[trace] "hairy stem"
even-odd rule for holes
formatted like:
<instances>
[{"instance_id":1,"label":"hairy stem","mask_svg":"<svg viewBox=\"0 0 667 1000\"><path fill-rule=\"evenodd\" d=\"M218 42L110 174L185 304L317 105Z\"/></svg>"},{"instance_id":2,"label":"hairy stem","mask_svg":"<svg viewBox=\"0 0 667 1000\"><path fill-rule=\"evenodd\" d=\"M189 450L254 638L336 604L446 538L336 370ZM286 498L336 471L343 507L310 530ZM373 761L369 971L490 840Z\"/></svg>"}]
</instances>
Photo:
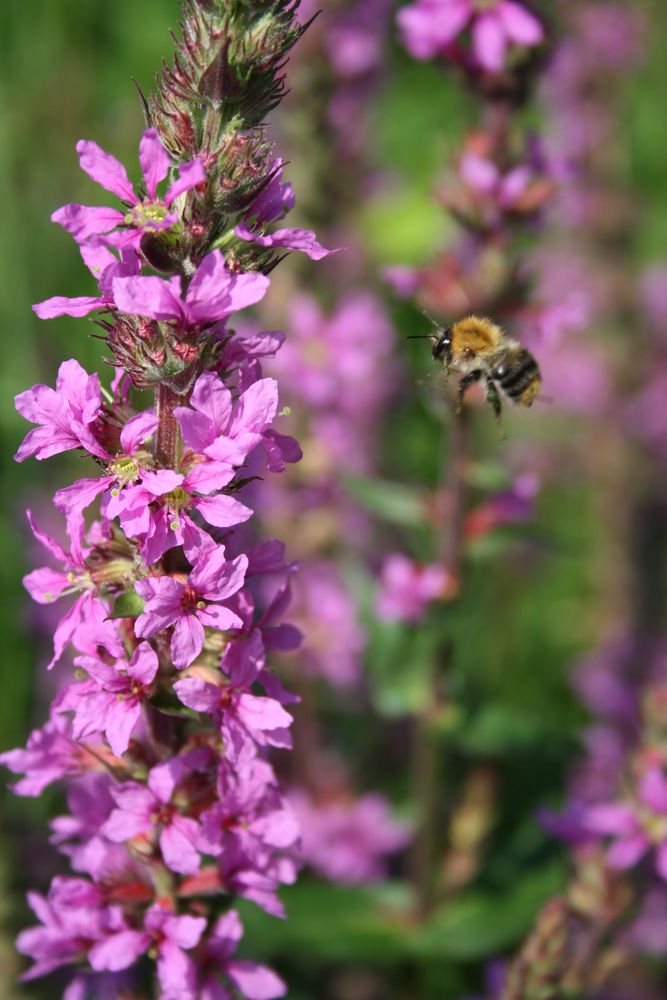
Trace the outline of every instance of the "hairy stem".
<instances>
[{"instance_id":1,"label":"hairy stem","mask_svg":"<svg viewBox=\"0 0 667 1000\"><path fill-rule=\"evenodd\" d=\"M172 469L176 468L178 460L180 440L178 423L174 415L175 408L185 402L168 386L163 384L158 387L157 396L157 405L158 427L156 441L155 455L158 462L161 466Z\"/></svg>"}]
</instances>

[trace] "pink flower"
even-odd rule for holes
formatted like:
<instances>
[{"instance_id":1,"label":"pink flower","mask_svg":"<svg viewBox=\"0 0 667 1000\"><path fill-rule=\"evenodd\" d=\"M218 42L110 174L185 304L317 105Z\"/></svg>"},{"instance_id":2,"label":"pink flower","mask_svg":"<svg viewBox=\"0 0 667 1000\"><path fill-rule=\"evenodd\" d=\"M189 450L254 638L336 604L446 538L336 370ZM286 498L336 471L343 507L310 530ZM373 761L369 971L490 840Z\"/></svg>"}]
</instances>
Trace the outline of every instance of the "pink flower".
<instances>
[{"instance_id":1,"label":"pink flower","mask_svg":"<svg viewBox=\"0 0 667 1000\"><path fill-rule=\"evenodd\" d=\"M275 773L267 761L255 757L245 766L233 767L225 760L221 761L218 778L218 801L200 816L202 833L200 849L214 857L223 855L228 849L242 850L249 858L256 858L270 854L272 850L290 848L299 839L300 827L293 809L278 789Z\"/></svg>"},{"instance_id":2,"label":"pink flower","mask_svg":"<svg viewBox=\"0 0 667 1000\"><path fill-rule=\"evenodd\" d=\"M111 968L102 953L110 938L116 940L128 932L119 907L104 907L102 892L98 887L84 879L58 877L53 880L47 899L36 893L28 893L28 902L42 925L25 930L18 936L17 947L20 952L31 957L35 964L20 980L27 981L45 975L59 967L88 958L95 969ZM116 969L126 968L135 960L135 956L129 953L124 960L119 954L114 964Z\"/></svg>"},{"instance_id":3,"label":"pink flower","mask_svg":"<svg viewBox=\"0 0 667 1000\"><path fill-rule=\"evenodd\" d=\"M76 601L60 621L54 633L54 655L47 669L51 669L60 658L77 631L91 615L95 616L97 608L103 610L102 618L106 617L106 609L96 595L96 590L86 564L80 535L70 534L72 544L71 553L66 552L58 542L40 530L29 511L27 515L33 533L37 539L63 566L64 570L56 570L46 567L35 570L25 577L23 583L33 599L41 604L49 604L66 594L78 594Z\"/></svg>"},{"instance_id":4,"label":"pink flower","mask_svg":"<svg viewBox=\"0 0 667 1000\"><path fill-rule=\"evenodd\" d=\"M377 881L385 874L385 857L405 847L409 839L409 829L392 816L387 802L381 795L369 794L353 801L336 801L319 805L311 801L299 790L289 796L302 829L302 851L304 860L320 874L332 881L344 884L359 884Z\"/></svg>"},{"instance_id":5,"label":"pink flower","mask_svg":"<svg viewBox=\"0 0 667 1000\"><path fill-rule=\"evenodd\" d=\"M377 612L380 617L387 620L401 620L409 622L417 622L422 619L429 604L447 597L453 585L452 579L446 568L438 564L420 566L401 554L395 553L385 559L382 569L379 594L377 600Z\"/></svg>"},{"instance_id":6,"label":"pink flower","mask_svg":"<svg viewBox=\"0 0 667 1000\"><path fill-rule=\"evenodd\" d=\"M150 834L156 834L164 862L171 870L180 874L194 874L199 870L200 860L197 846L200 838L200 828L195 819L181 813L173 801L177 789L189 775L208 766L210 757L207 750L195 750L157 765L149 773L147 786L131 781L111 788L116 807L100 832L111 841L120 843ZM188 806L180 806L187 813Z\"/></svg>"},{"instance_id":7,"label":"pink flower","mask_svg":"<svg viewBox=\"0 0 667 1000\"><path fill-rule=\"evenodd\" d=\"M397 20L401 31L403 43L414 58L424 60L450 53L450 48L463 32L470 28L472 32L472 53L480 67L490 72L500 72L503 68L508 49L512 45L528 48L538 46L544 40L544 29L540 22L516 0L488 0L481 6L473 0L418 0L398 11Z\"/></svg>"},{"instance_id":8,"label":"pink flower","mask_svg":"<svg viewBox=\"0 0 667 1000\"><path fill-rule=\"evenodd\" d=\"M74 723L74 739L83 739L92 733L104 732L114 755L120 756L127 750L131 734L140 718L143 701L148 695L158 669L158 657L148 643L144 642L139 645L130 661L120 660L112 665L96 657L77 657L74 662L92 678L91 692L79 704Z\"/></svg>"},{"instance_id":9,"label":"pink flower","mask_svg":"<svg viewBox=\"0 0 667 1000\"><path fill-rule=\"evenodd\" d=\"M610 836L614 839L607 855L607 861L611 867L621 869L633 867L651 848L655 849L656 868L660 876L667 881L667 780L660 767L652 767L644 773L638 784L638 800L632 804L608 803L590 807L585 818L585 826L590 832Z\"/></svg>"},{"instance_id":10,"label":"pink flower","mask_svg":"<svg viewBox=\"0 0 667 1000\"><path fill-rule=\"evenodd\" d=\"M201 533L190 517L189 511L198 511L206 522L217 527L230 527L244 522L252 516L252 510L231 496L219 493L234 477L234 471L229 464L210 461L197 465L185 475L167 469L142 471L140 481L113 492L106 505L106 515L110 518L118 517L125 533L143 540L141 554L149 565L157 562L167 550L176 546L198 543Z\"/></svg>"},{"instance_id":11,"label":"pink flower","mask_svg":"<svg viewBox=\"0 0 667 1000\"><path fill-rule=\"evenodd\" d=\"M196 452L214 461L237 467L243 465L253 450L262 442L267 452L269 469L280 472L284 467L284 461L297 461L302 455L294 440L278 434L270 427L276 416L278 405L278 388L275 380L266 378L256 381L243 391L234 406L230 392L217 375L206 371L198 378L193 391L189 407L179 407L175 411L186 444Z\"/></svg>"},{"instance_id":12,"label":"pink flower","mask_svg":"<svg viewBox=\"0 0 667 1000\"><path fill-rule=\"evenodd\" d=\"M264 226L283 218L294 205L294 196L292 186L281 182L283 161L276 160L273 165L274 174L269 183L251 205L245 214L243 222L236 227L236 235L241 239L253 242L265 248L281 248L300 251L316 261L338 251L330 251L321 245L312 231L295 228L279 229L268 235L263 234Z\"/></svg>"},{"instance_id":13,"label":"pink flower","mask_svg":"<svg viewBox=\"0 0 667 1000\"><path fill-rule=\"evenodd\" d=\"M47 786L67 775L79 775L83 769L86 753L72 741L71 722L64 716L54 711L50 720L40 729L33 730L28 739L26 747L14 749L0 754L0 765L7 767L13 774L24 774L23 778L12 787L12 791L19 796L38 797Z\"/></svg>"},{"instance_id":14,"label":"pink flower","mask_svg":"<svg viewBox=\"0 0 667 1000\"><path fill-rule=\"evenodd\" d=\"M179 213L169 211L177 197L206 180L204 168L199 158L182 165L179 170L179 177L168 189L163 199L157 198L157 187L169 174L170 161L155 129L145 131L140 141L139 154L146 194L143 199L137 195L122 164L92 141L80 140L77 145L81 168L94 180L131 207L128 213L106 207L92 207L69 203L52 214L52 221L58 223L80 243L106 233L106 240L116 246L138 246L143 233L169 228L179 222Z\"/></svg>"},{"instance_id":15,"label":"pink flower","mask_svg":"<svg viewBox=\"0 0 667 1000\"><path fill-rule=\"evenodd\" d=\"M191 677L176 682L173 689L183 703L196 711L208 713L217 718L226 747L228 757L236 762L247 753L253 743L289 748L291 742L287 729L292 724L292 718L275 698L258 696L251 693L253 684L259 679L265 665L263 647L260 635L256 630L249 640L229 642L220 666L229 679L218 684Z\"/></svg>"},{"instance_id":16,"label":"pink flower","mask_svg":"<svg viewBox=\"0 0 667 1000\"><path fill-rule=\"evenodd\" d=\"M99 494L110 488L120 490L137 479L144 463L152 461L151 456L146 453L142 447L146 440L153 435L157 427L157 417L150 410L137 415L126 422L120 433L121 452L115 455L109 469L109 475L90 479L79 480L70 486L57 491L54 497L55 506L66 515L70 533L82 533L84 529L83 512Z\"/></svg>"},{"instance_id":17,"label":"pink flower","mask_svg":"<svg viewBox=\"0 0 667 1000\"><path fill-rule=\"evenodd\" d=\"M265 966L244 960L231 959L243 935L243 926L237 912L231 910L218 919L205 943L203 956L200 965L206 970L203 974L197 994L198 1000L229 1000L230 996L229 989L224 987L219 978L220 973L230 985L235 994L248 1000L273 1000L286 995L287 988L284 982L271 970Z\"/></svg>"},{"instance_id":18,"label":"pink flower","mask_svg":"<svg viewBox=\"0 0 667 1000\"><path fill-rule=\"evenodd\" d=\"M94 435L93 427L102 409L102 399L98 374L88 375L78 362L72 359L62 363L59 369L55 390L41 383L15 397L16 408L23 417L39 426L29 432L15 455L16 460L20 462L33 456L41 460L71 449L82 448L92 455L105 460L111 458Z\"/></svg>"},{"instance_id":19,"label":"pink flower","mask_svg":"<svg viewBox=\"0 0 667 1000\"><path fill-rule=\"evenodd\" d=\"M173 322L183 329L200 329L227 318L233 313L256 303L262 299L269 285L269 280L266 276L253 272L233 274L227 269L223 255L218 249L204 257L188 287L183 299L180 277L173 277L167 280L152 276L122 277L113 279L113 296L117 308L125 312L162 321Z\"/></svg>"},{"instance_id":20,"label":"pink flower","mask_svg":"<svg viewBox=\"0 0 667 1000\"><path fill-rule=\"evenodd\" d=\"M243 586L248 563L247 556L241 555L229 562L225 558L225 546L218 546L205 554L192 570L185 584L170 576L150 577L136 583L136 590L146 601L144 609L134 625L137 636L148 638L168 627L175 625L171 641L171 649L174 665L180 668L188 666L200 654L204 641L204 625L223 631L239 628L244 624L237 614L219 603L234 594Z\"/></svg>"}]
</instances>

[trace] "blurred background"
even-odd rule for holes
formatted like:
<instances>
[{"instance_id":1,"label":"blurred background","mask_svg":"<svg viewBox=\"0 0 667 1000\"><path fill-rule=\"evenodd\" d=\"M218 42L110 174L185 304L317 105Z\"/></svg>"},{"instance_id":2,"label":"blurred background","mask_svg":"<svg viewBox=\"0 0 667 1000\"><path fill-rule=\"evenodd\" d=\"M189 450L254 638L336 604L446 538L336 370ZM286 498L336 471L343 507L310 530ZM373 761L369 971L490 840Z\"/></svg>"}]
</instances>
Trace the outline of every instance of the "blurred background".
<instances>
[{"instance_id":1,"label":"blurred background","mask_svg":"<svg viewBox=\"0 0 667 1000\"><path fill-rule=\"evenodd\" d=\"M403 1000L494 996L495 965L516 952L544 903L565 890L572 868L574 810L609 795L639 727L642 698L665 669L667 392L667 206L665 122L667 8L660 2L570 5L570 19L554 27L550 60L534 98L519 113L520 128L544 135L544 156L561 166L547 177L555 200L508 241L474 249L460 240L450 198L466 137L479 126L480 100L447 65L413 60L400 45L391 0L342 1L325 7L291 60L289 97L274 118L274 134L298 198L294 219L347 251L316 265L292 257L279 267L259 324L285 329L289 342L273 365L306 457L285 482L267 483L261 514L266 533L287 539L289 555L304 562L293 617L306 634L305 648L281 666L304 700L298 712L295 761L285 773L304 824L307 868L298 885L283 893L290 919L283 924L244 904L247 953L270 961L288 981L293 1000ZM0 420L4 515L0 522L0 624L4 652L0 751L22 745L69 667L46 676L49 622L30 605L20 578L42 560L24 522L28 506L55 535L61 530L49 499L80 467L76 457L17 466L11 459L27 428L12 408L12 396L38 381L53 385L60 360L70 357L109 378L93 325L65 318L40 324L29 307L49 295L91 295L90 281L70 238L48 218L64 202L104 202L77 164L75 141L92 138L137 172L137 144L144 123L132 79L147 93L179 17L177 1L4 0L0 10L1 315L4 334ZM463 471L454 482L450 472L460 452L447 390L437 378L428 343L405 338L430 331L421 309L451 323L502 288L510 258L525 298L514 329L540 361L549 403L506 414L502 438L487 404L473 393L466 409ZM13 935L31 920L23 898L28 887L44 888L63 862L49 843L48 820L63 808L57 789L31 801L4 791L0 795L0 997L54 997L54 983L15 985L22 967L12 948ZM666 995L665 944L656 944L648 961L636 947L617 984L596 995L633 1000ZM652 928L667 928L667 902L659 897ZM584 8L608 14L589 25L575 15Z\"/></svg>"}]
</instances>

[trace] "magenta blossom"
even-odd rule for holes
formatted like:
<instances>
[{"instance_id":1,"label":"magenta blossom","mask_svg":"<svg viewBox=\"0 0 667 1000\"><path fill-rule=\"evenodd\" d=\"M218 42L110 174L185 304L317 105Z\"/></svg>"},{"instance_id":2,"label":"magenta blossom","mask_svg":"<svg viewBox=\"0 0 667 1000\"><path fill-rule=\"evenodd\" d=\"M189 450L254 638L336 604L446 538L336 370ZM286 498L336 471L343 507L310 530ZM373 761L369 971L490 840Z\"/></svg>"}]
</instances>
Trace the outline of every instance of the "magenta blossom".
<instances>
[{"instance_id":1,"label":"magenta blossom","mask_svg":"<svg viewBox=\"0 0 667 1000\"><path fill-rule=\"evenodd\" d=\"M503 68L508 50L512 45L529 48L539 45L544 39L543 25L517 0L487 0L482 4L469 0L418 0L400 10L397 17L404 45L414 58L425 60L437 56L450 54L453 43L469 28L472 33L472 55L481 68L493 73L500 72Z\"/></svg>"},{"instance_id":2,"label":"magenta blossom","mask_svg":"<svg viewBox=\"0 0 667 1000\"><path fill-rule=\"evenodd\" d=\"M125 930L107 938L89 958L91 966L96 970L105 969L115 971L126 968L135 962L152 947L156 949L158 978L162 989L161 1000L194 1000L195 992L196 971L193 962L185 953L197 946L206 927L206 918L186 915L178 917L162 906L156 905L149 908L144 915L142 930Z\"/></svg>"},{"instance_id":3,"label":"magenta blossom","mask_svg":"<svg viewBox=\"0 0 667 1000\"><path fill-rule=\"evenodd\" d=\"M62 571L45 567L35 570L25 577L23 583L33 599L41 604L49 604L67 594L78 594L77 599L58 624L54 634L54 655L48 666L50 670L60 658L77 631L91 615L98 617L96 611L101 610L103 619L108 613L98 597L87 566L80 536L70 534L72 545L70 554L54 539L47 535L37 526L29 510L27 516L33 533L37 539L63 566Z\"/></svg>"},{"instance_id":4,"label":"magenta blossom","mask_svg":"<svg viewBox=\"0 0 667 1000\"><path fill-rule=\"evenodd\" d=\"M203 971L197 996L201 1000L229 1000L232 994L221 982L219 976L223 976L225 982L230 984L233 995L251 1000L273 1000L286 995L287 989L283 981L268 967L247 961L231 959L243 935L243 926L236 911L231 910L218 919L205 943L204 951L197 964Z\"/></svg>"},{"instance_id":5,"label":"magenta blossom","mask_svg":"<svg viewBox=\"0 0 667 1000\"><path fill-rule=\"evenodd\" d=\"M230 392L217 375L205 371L196 382L189 406L175 409L185 443L197 453L202 454L211 460L237 467L243 465L252 451L262 442L266 451L269 468L273 471L282 471L285 461L298 461L302 453L293 439L277 433L271 427L278 409L278 388L275 379L264 378L254 382L240 394L235 406Z\"/></svg>"},{"instance_id":6,"label":"magenta blossom","mask_svg":"<svg viewBox=\"0 0 667 1000\"><path fill-rule=\"evenodd\" d=\"M192 773L206 768L211 760L208 750L194 750L156 766L149 773L147 786L131 781L110 788L116 807L99 832L113 842L124 843L133 838L156 834L164 862L171 870L180 874L195 874L199 868L199 855L197 847L200 836L200 825L190 816L181 814L174 801L175 792Z\"/></svg>"},{"instance_id":7,"label":"magenta blossom","mask_svg":"<svg viewBox=\"0 0 667 1000\"><path fill-rule=\"evenodd\" d=\"M336 801L318 805L310 800L303 791L297 790L289 796L302 829L302 851L304 860L315 870L329 880L344 884L358 884L376 881L385 875L385 857L407 846L409 838L409 827L398 822L391 814L388 803L381 795L369 794L355 801Z\"/></svg>"},{"instance_id":8,"label":"magenta blossom","mask_svg":"<svg viewBox=\"0 0 667 1000\"><path fill-rule=\"evenodd\" d=\"M281 220L294 205L294 194L291 184L282 182L282 161L276 160L273 165L274 173L270 181L247 210L242 223L237 226L235 232L240 239L253 242L265 248L280 248L304 252L311 259L316 261L338 251L330 251L321 245L312 231L295 228L279 229L268 235L264 234L265 225Z\"/></svg>"},{"instance_id":9,"label":"magenta blossom","mask_svg":"<svg viewBox=\"0 0 667 1000\"><path fill-rule=\"evenodd\" d=\"M234 479L234 470L227 463L207 462L196 466L186 475L166 469L143 471L139 482L127 486L121 490L114 490L106 506L106 515L111 518L118 517L125 532L143 540L142 556L149 565L157 562L168 549L183 544L187 548L199 540L202 533L192 520L188 512L197 511L209 524L219 527L229 527L245 522L252 514L252 510L231 496L219 492Z\"/></svg>"},{"instance_id":10,"label":"magenta blossom","mask_svg":"<svg viewBox=\"0 0 667 1000\"><path fill-rule=\"evenodd\" d=\"M614 840L607 854L607 861L611 867L621 869L633 867L649 850L654 849L656 868L660 876L667 881L667 780L660 767L652 767L643 774L638 786L638 800L632 804L608 803L590 807L585 820L586 828L593 833L612 836Z\"/></svg>"},{"instance_id":11,"label":"magenta blossom","mask_svg":"<svg viewBox=\"0 0 667 1000\"><path fill-rule=\"evenodd\" d=\"M218 802L200 816L202 832L201 849L213 856L220 856L230 849L236 848L251 857L257 857L277 849L289 848L298 840L300 832L299 824L292 808L278 788L274 771L267 761L254 757L246 767L232 767L226 760L221 762L218 779Z\"/></svg>"},{"instance_id":12,"label":"magenta blossom","mask_svg":"<svg viewBox=\"0 0 667 1000\"><path fill-rule=\"evenodd\" d=\"M383 565L377 602L377 612L380 618L387 620L400 620L413 623L421 620L426 612L428 605L434 601L446 598L451 592L453 581L446 568L438 564L423 566L418 565L400 553L395 553L386 558Z\"/></svg>"},{"instance_id":13,"label":"magenta blossom","mask_svg":"<svg viewBox=\"0 0 667 1000\"><path fill-rule=\"evenodd\" d=\"M200 654L204 641L204 625L223 631L242 627L242 621L234 612L220 603L234 594L243 586L248 563L247 555L243 554L231 561L226 561L224 545L206 552L192 570L187 581L183 582L170 576L150 577L136 583L136 590L147 602L135 625L135 631L138 636L148 638L168 627L175 625L171 641L171 649L174 665L180 668L188 666Z\"/></svg>"},{"instance_id":14,"label":"magenta blossom","mask_svg":"<svg viewBox=\"0 0 667 1000\"><path fill-rule=\"evenodd\" d=\"M253 744L288 747L292 744L286 729L292 724L292 718L275 698L251 694L253 684L259 679L264 669L264 652L260 634L256 630L249 640L229 642L220 666L228 676L228 682L221 678L221 683L213 683L192 676L176 682L173 689L183 703L196 711L207 713L217 717L226 747L228 757L233 761L237 761L253 750Z\"/></svg>"},{"instance_id":15,"label":"magenta blossom","mask_svg":"<svg viewBox=\"0 0 667 1000\"><path fill-rule=\"evenodd\" d=\"M39 426L29 432L15 455L16 460L20 462L33 456L41 460L71 449L82 448L96 457L106 460L111 458L94 435L94 425L102 409L102 399L98 374L89 375L75 359L61 363L55 389L40 383L15 397L16 408L23 417Z\"/></svg>"},{"instance_id":16,"label":"magenta blossom","mask_svg":"<svg viewBox=\"0 0 667 1000\"><path fill-rule=\"evenodd\" d=\"M71 720L53 710L50 720L40 729L33 730L28 739L26 747L10 750L0 754L0 764L15 774L24 774L23 778L11 788L16 795L27 797L37 797L52 783L66 776L78 775L93 763L93 758L73 742Z\"/></svg>"},{"instance_id":17,"label":"magenta blossom","mask_svg":"<svg viewBox=\"0 0 667 1000\"><path fill-rule=\"evenodd\" d=\"M74 720L74 739L82 739L93 733L104 732L114 755L120 756L127 750L131 734L141 715L142 703L150 692L150 688L158 669L158 659L155 651L145 642L138 646L131 660L119 660L112 665L96 657L85 656L76 658L74 662L92 678L91 689L81 703Z\"/></svg>"},{"instance_id":18,"label":"magenta blossom","mask_svg":"<svg viewBox=\"0 0 667 1000\"><path fill-rule=\"evenodd\" d=\"M94 180L130 207L127 213L112 208L69 204L57 210L50 218L64 227L79 243L104 234L106 240L116 246L139 245L143 233L169 228L179 222L179 214L169 210L179 196L205 181L206 177L202 162L199 158L180 166L178 179L169 187L162 200L157 195L158 185L167 177L170 167L169 157L160 140L156 129L145 130L140 142L139 153L145 190L145 198L137 195L122 164L92 141L80 140L76 147L82 169Z\"/></svg>"},{"instance_id":19,"label":"magenta blossom","mask_svg":"<svg viewBox=\"0 0 667 1000\"><path fill-rule=\"evenodd\" d=\"M181 280L178 276L165 280L154 276L120 277L113 280L113 296L117 308L125 312L160 321L169 321L184 329L199 329L228 318L231 314L254 304L262 299L269 285L269 280L266 276L253 272L233 274L228 270L222 252L215 250L204 257L187 289L183 299Z\"/></svg>"},{"instance_id":20,"label":"magenta blossom","mask_svg":"<svg viewBox=\"0 0 667 1000\"><path fill-rule=\"evenodd\" d=\"M24 930L17 939L17 947L20 952L31 957L35 964L22 978L23 982L48 974L55 969L87 958L96 970L127 968L135 959L135 955L127 955L125 960L122 947L112 956L110 942L120 943L130 934L119 907L105 907L101 889L84 879L58 877L53 880L47 899L36 893L28 893L28 902L42 925Z\"/></svg>"}]
</instances>

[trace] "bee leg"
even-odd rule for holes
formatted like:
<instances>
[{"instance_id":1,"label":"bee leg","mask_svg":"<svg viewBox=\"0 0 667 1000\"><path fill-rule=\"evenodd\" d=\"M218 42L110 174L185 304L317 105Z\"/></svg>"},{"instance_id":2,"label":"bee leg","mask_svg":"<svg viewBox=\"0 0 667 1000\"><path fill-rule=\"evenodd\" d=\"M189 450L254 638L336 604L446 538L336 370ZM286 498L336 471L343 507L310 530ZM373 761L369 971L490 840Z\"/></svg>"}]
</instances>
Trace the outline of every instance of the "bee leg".
<instances>
[{"instance_id":1,"label":"bee leg","mask_svg":"<svg viewBox=\"0 0 667 1000\"><path fill-rule=\"evenodd\" d=\"M457 390L455 411L456 415L460 414L462 410L463 401L465 393L472 385L481 379L483 372L480 370L476 370L466 375L459 381Z\"/></svg>"},{"instance_id":2,"label":"bee leg","mask_svg":"<svg viewBox=\"0 0 667 1000\"><path fill-rule=\"evenodd\" d=\"M506 437L502 426L502 401L494 382L491 378L487 377L486 382L486 397L494 412L499 429L502 437Z\"/></svg>"}]
</instances>

